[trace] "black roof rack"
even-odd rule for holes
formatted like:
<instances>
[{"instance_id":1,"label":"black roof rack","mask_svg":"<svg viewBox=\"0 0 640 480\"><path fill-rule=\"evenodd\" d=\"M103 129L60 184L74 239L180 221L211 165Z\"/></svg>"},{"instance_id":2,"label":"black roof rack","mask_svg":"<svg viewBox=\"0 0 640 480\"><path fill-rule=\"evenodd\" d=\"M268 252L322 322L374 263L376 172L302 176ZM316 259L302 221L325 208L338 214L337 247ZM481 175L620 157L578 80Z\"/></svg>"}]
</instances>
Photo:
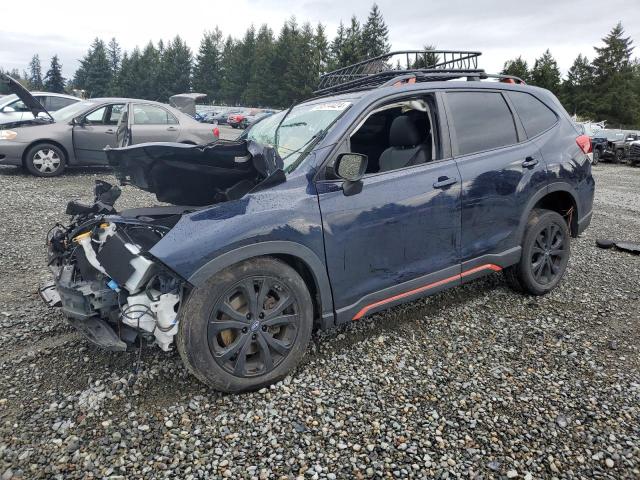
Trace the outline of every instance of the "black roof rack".
<instances>
[{"instance_id":1,"label":"black roof rack","mask_svg":"<svg viewBox=\"0 0 640 480\"><path fill-rule=\"evenodd\" d=\"M488 74L483 70L477 67L477 60L481 53L468 51L438 50L410 50L392 52L332 71L321 76L318 87L314 94L321 95L346 92L407 83L447 80L467 77L468 80L480 80L490 78L495 78L512 83L525 83L521 79L512 76Z\"/></svg>"}]
</instances>

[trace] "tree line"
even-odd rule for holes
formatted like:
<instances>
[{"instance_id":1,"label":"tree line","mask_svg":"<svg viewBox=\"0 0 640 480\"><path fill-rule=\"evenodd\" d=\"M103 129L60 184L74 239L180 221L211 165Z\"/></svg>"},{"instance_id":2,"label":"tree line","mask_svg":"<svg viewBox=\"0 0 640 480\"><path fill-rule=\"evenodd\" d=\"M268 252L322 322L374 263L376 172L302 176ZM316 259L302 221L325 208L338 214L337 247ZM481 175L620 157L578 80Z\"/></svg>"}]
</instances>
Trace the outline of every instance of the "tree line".
<instances>
[{"instance_id":1,"label":"tree line","mask_svg":"<svg viewBox=\"0 0 640 480\"><path fill-rule=\"evenodd\" d=\"M389 31L378 5L374 4L363 22L353 15L348 23L340 22L336 35L330 40L323 25L299 24L294 17L287 20L276 35L268 25L250 26L242 38L225 37L218 27L204 34L197 52L193 53L180 35L167 42L150 42L142 49L137 47L128 52L123 50L115 38L107 42L97 38L93 41L72 78L67 81L62 77L59 59L55 55L47 72L43 75L38 55L34 55L27 71L21 73L15 70L9 73L30 88L61 92L65 90L82 90L87 97L117 96L148 99L166 102L171 95L191 91L207 94L209 102L220 104L284 108L311 95L321 74L382 54L390 52ZM506 61L501 73L518 76L530 84L546 88L556 94L568 111L582 119L606 120L609 125L630 127L640 124L640 62L632 57L633 42L619 22L603 40L604 46L595 48L595 57L591 61L580 53L564 79L549 49L535 60L532 67L521 57Z\"/></svg>"},{"instance_id":2,"label":"tree line","mask_svg":"<svg viewBox=\"0 0 640 480\"><path fill-rule=\"evenodd\" d=\"M556 95L569 113L583 120L607 121L607 125L613 128L632 128L640 126L640 60L631 57L634 49L632 39L625 35L623 25L619 23L602 39L604 46L595 48L595 57L590 61L586 56L579 54L574 61L565 78L562 78L556 61L548 48L534 63L531 69L526 61L520 57L505 62L502 73L519 77L528 83L548 89Z\"/></svg>"}]
</instances>

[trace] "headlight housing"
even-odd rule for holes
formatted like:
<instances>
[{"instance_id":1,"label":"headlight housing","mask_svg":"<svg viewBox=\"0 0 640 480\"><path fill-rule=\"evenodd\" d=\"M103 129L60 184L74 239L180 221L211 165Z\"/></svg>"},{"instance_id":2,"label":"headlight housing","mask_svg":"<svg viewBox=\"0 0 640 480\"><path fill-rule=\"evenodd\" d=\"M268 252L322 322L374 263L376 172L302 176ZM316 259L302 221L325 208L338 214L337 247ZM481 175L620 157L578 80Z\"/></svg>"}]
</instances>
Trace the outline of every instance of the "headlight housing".
<instances>
[{"instance_id":1,"label":"headlight housing","mask_svg":"<svg viewBox=\"0 0 640 480\"><path fill-rule=\"evenodd\" d=\"M0 130L0 140L12 140L16 138L18 134L14 131L10 130Z\"/></svg>"}]
</instances>

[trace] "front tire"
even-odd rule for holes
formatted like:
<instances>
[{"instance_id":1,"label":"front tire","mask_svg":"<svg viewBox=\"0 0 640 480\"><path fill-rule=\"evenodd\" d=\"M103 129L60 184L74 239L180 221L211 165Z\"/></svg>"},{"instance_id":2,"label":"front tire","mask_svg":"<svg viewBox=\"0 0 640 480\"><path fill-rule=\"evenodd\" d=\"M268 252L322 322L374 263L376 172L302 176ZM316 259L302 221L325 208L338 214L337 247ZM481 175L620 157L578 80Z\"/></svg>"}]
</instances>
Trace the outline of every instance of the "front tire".
<instances>
[{"instance_id":1,"label":"front tire","mask_svg":"<svg viewBox=\"0 0 640 480\"><path fill-rule=\"evenodd\" d=\"M179 328L176 344L183 361L191 373L207 385L224 392L238 392L258 389L281 380L299 363L305 352L311 336L313 324L313 307L311 297L304 281L295 270L283 262L268 256L245 261L229 267L218 273L191 293L179 313Z\"/></svg>"},{"instance_id":2,"label":"front tire","mask_svg":"<svg viewBox=\"0 0 640 480\"><path fill-rule=\"evenodd\" d=\"M564 218L555 211L536 209L531 213L526 227L522 245L522 253L519 263L504 270L505 277L512 288L517 291L534 295L544 295L556 287L564 275L570 255L570 234L568 226Z\"/></svg>"},{"instance_id":3,"label":"front tire","mask_svg":"<svg viewBox=\"0 0 640 480\"><path fill-rule=\"evenodd\" d=\"M597 149L593 151L593 154L592 165L596 165L599 163L600 157L600 151L601 150Z\"/></svg>"},{"instance_id":4,"label":"front tire","mask_svg":"<svg viewBox=\"0 0 640 480\"><path fill-rule=\"evenodd\" d=\"M55 145L47 143L42 143L33 146L27 151L24 162L24 165L32 175L42 177L53 177L62 174L66 166L66 156L62 149Z\"/></svg>"},{"instance_id":5,"label":"front tire","mask_svg":"<svg viewBox=\"0 0 640 480\"><path fill-rule=\"evenodd\" d=\"M624 151L622 150L616 150L614 157L614 163L619 164L623 162L624 158Z\"/></svg>"}]
</instances>

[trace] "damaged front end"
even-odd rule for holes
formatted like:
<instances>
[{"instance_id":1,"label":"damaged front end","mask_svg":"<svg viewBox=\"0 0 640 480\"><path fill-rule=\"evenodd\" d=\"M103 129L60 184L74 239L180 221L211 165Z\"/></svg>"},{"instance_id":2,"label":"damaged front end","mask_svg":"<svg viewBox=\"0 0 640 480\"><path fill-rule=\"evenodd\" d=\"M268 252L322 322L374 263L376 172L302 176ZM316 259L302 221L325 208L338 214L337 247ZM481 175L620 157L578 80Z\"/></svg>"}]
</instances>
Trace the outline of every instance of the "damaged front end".
<instances>
[{"instance_id":1,"label":"damaged front end","mask_svg":"<svg viewBox=\"0 0 640 480\"><path fill-rule=\"evenodd\" d=\"M70 201L65 212L72 216L69 226L55 225L47 234L48 264L54 279L40 289L41 298L50 306L60 307L69 322L95 344L110 350L123 351L137 342L154 341L162 350L169 351L178 329L178 312L181 303L190 290L189 283L148 252L179 222L182 216L208 206L237 199L251 191L285 179L279 159L270 149L240 141L225 145L197 147L172 144L147 144L111 150L108 155L120 181L155 193L158 199L175 205L134 209L117 212L114 205L121 193L120 188L100 180L96 181L93 204L88 205Z\"/></svg>"},{"instance_id":2,"label":"damaged front end","mask_svg":"<svg viewBox=\"0 0 640 480\"><path fill-rule=\"evenodd\" d=\"M179 305L186 283L148 255L147 251L163 237L184 211L168 208L142 209L142 215L117 215L113 206L120 194L120 188L97 180L94 205L84 205L73 201L68 204L66 213L73 216L70 226L55 225L47 235L48 253L48 264L54 279L40 289L41 298L51 306L60 306L70 323L95 343L107 349L124 351L141 335L153 339L165 351L169 349L177 330L176 318Z\"/></svg>"}]
</instances>

